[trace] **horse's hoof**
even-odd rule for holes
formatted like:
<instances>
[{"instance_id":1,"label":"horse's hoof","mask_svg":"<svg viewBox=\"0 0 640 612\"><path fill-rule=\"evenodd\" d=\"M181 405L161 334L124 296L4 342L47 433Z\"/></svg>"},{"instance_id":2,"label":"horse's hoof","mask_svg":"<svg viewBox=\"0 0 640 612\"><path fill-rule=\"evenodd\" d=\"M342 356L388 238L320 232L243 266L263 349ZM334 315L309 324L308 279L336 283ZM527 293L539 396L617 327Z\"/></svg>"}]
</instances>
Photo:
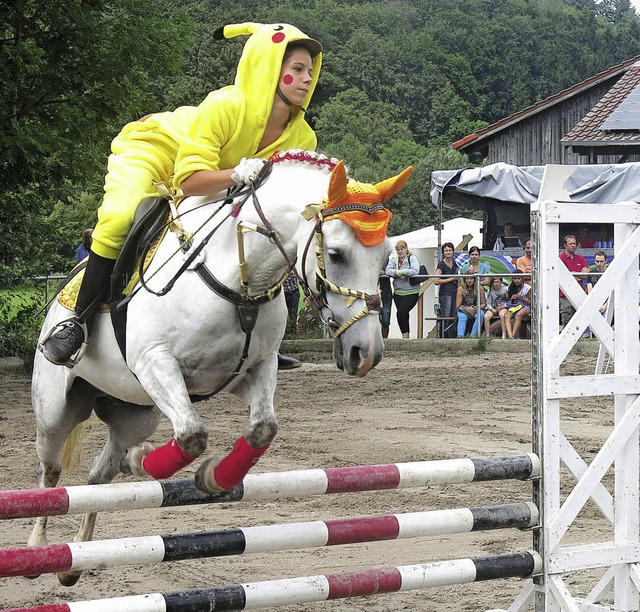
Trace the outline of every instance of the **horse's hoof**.
<instances>
[{"instance_id":1,"label":"horse's hoof","mask_svg":"<svg viewBox=\"0 0 640 612\"><path fill-rule=\"evenodd\" d=\"M204 493L211 494L221 493L225 491L215 480L214 475L214 467L219 463L219 459L206 459L198 469L195 476L195 487Z\"/></svg>"},{"instance_id":2,"label":"horse's hoof","mask_svg":"<svg viewBox=\"0 0 640 612\"><path fill-rule=\"evenodd\" d=\"M144 442L141 446L129 448L123 456L120 463L120 470L123 474L132 475L139 477L145 477L150 475L144 470L142 463L145 456L156 448L149 442Z\"/></svg>"},{"instance_id":3,"label":"horse's hoof","mask_svg":"<svg viewBox=\"0 0 640 612\"><path fill-rule=\"evenodd\" d=\"M59 583L63 586L70 587L75 585L78 581L82 573L81 571L75 571L73 572L62 572L58 573L58 577Z\"/></svg>"}]
</instances>

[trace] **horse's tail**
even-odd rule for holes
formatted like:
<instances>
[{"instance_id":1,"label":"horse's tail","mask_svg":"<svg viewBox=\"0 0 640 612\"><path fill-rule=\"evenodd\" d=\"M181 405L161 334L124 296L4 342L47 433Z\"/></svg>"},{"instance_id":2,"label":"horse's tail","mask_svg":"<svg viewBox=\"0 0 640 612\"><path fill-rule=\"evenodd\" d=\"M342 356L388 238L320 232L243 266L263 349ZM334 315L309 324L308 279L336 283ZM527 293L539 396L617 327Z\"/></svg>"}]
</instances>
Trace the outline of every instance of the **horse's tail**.
<instances>
[{"instance_id":1,"label":"horse's tail","mask_svg":"<svg viewBox=\"0 0 640 612\"><path fill-rule=\"evenodd\" d=\"M61 455L61 465L64 472L79 468L84 435L87 427L87 421L83 421L75 426L64 443Z\"/></svg>"}]
</instances>

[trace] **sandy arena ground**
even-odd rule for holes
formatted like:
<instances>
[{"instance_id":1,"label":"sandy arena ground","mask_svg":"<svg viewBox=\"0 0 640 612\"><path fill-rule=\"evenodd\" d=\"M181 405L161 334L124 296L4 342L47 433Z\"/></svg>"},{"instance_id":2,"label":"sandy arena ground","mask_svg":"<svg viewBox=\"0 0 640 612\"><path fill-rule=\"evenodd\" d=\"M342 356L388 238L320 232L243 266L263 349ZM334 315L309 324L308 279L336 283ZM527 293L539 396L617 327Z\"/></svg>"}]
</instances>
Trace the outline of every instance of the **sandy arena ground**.
<instances>
[{"instance_id":1,"label":"sandy arena ground","mask_svg":"<svg viewBox=\"0 0 640 612\"><path fill-rule=\"evenodd\" d=\"M493 341L486 352L470 352L459 349L476 341L435 341L429 351L388 350L383 362L363 380L351 378L336 370L327 353L302 353L304 368L280 374L276 401L280 430L273 445L254 471L260 472L526 453L531 451L530 400L531 358L528 341L513 341L521 350L506 352L499 347L510 341ZM531 548L531 532L494 531L270 553L87 571L74 588L61 587L53 574L31 580L22 577L0 579L0 607L4 609L274 579L514 552ZM475 506L531 500L531 483L505 481L499 482L312 497L286 500L105 513L99 516L95 539L178 533L236 527ZM521 579L507 580L276 608L289 611L476 611L507 607L525 584ZM0 489L36 487L35 423L30 405L29 377L21 371L0 368ZM229 448L245 427L246 409L236 398L224 395L197 405L210 430L210 451L216 455ZM63 476L60 485L84 484L89 463L100 446L105 429L97 422L87 436L79 469ZM23 546L34 522L26 519L0 524L0 540L4 547ZM63 516L50 519L49 542L68 542L74 535L79 516ZM605 426L609 411L595 403L588 407L592 423ZM152 441L162 444L171 434L166 419ZM591 372L596 355L593 351L575 362ZM195 473L196 465L181 474L186 477ZM423 341L406 341L408 347Z\"/></svg>"}]
</instances>

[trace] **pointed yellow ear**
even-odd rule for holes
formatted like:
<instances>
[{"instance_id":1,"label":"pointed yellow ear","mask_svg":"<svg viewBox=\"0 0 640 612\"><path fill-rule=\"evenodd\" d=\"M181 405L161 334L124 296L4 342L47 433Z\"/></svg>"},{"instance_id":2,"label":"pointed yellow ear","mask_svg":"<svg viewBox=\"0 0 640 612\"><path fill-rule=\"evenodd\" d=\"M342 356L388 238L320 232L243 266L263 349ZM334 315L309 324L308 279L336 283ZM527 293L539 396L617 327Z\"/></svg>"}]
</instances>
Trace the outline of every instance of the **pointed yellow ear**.
<instances>
[{"instance_id":1,"label":"pointed yellow ear","mask_svg":"<svg viewBox=\"0 0 640 612\"><path fill-rule=\"evenodd\" d=\"M406 183L412 172L413 168L410 166L398 175L387 179L376 184L375 187L376 191L380 194L382 202L385 202L398 192Z\"/></svg>"},{"instance_id":2,"label":"pointed yellow ear","mask_svg":"<svg viewBox=\"0 0 640 612\"><path fill-rule=\"evenodd\" d=\"M347 176L344 162L341 160L332 171L328 191L328 207L330 207L344 202L347 196Z\"/></svg>"}]
</instances>

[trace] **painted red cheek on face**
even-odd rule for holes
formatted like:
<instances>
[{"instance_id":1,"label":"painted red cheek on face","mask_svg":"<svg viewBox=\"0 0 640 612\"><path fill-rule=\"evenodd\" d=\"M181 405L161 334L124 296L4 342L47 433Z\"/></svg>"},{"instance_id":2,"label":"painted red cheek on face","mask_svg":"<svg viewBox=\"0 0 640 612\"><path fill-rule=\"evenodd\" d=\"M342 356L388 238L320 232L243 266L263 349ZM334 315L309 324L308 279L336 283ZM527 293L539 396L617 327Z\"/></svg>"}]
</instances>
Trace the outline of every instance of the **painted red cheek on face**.
<instances>
[{"instance_id":1,"label":"painted red cheek on face","mask_svg":"<svg viewBox=\"0 0 640 612\"><path fill-rule=\"evenodd\" d=\"M274 43L278 43L282 42L285 38L285 34L281 32L277 32L272 36L272 40Z\"/></svg>"},{"instance_id":2,"label":"painted red cheek on face","mask_svg":"<svg viewBox=\"0 0 640 612\"><path fill-rule=\"evenodd\" d=\"M283 78L283 82L285 85L289 85L293 83L293 76L289 74L285 74Z\"/></svg>"}]
</instances>

